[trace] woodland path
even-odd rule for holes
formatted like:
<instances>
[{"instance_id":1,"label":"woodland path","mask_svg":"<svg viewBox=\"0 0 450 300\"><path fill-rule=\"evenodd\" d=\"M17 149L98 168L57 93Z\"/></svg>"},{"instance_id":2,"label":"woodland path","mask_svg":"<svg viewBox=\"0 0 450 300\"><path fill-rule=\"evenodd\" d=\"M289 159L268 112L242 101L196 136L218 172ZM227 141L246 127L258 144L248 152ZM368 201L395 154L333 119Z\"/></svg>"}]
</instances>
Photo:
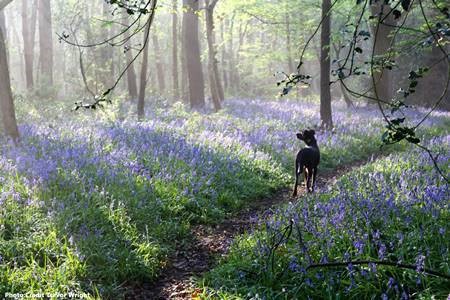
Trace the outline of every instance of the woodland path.
<instances>
[{"instance_id":1,"label":"woodland path","mask_svg":"<svg viewBox=\"0 0 450 300\"><path fill-rule=\"evenodd\" d=\"M150 299L154 300L165 299L192 299L196 292L193 278L201 275L212 269L220 257L226 256L230 245L235 237L242 233L252 231L258 220L270 217L277 206L284 203L293 202L305 195L305 188L300 186L298 198L291 197L292 190L288 188L281 189L269 196L255 200L242 212L216 225L194 225L191 230L192 238L187 242L178 244L174 255L169 257L170 265L162 271L162 275L154 283L141 283L132 285L129 293L126 295L126 299ZM376 159L382 154L374 154L370 159L357 161L341 167L323 175L319 173L316 184L317 192L334 185L339 177Z\"/></svg>"}]
</instances>

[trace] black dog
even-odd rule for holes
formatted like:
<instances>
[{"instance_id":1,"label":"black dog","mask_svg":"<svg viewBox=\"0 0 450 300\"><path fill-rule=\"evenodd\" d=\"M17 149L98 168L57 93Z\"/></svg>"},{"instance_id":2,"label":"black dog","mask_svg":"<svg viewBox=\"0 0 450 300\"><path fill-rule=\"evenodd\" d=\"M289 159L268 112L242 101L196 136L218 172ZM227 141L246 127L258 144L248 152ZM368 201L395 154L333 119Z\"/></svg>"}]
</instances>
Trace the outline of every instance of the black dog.
<instances>
[{"instance_id":1,"label":"black dog","mask_svg":"<svg viewBox=\"0 0 450 300\"><path fill-rule=\"evenodd\" d=\"M309 192L313 192L315 184L317 172L317 167L320 161L320 153L315 136L315 130L305 130L301 133L297 133L297 138L305 142L307 147L300 150L297 155L296 159L295 168L295 172L296 180L294 188L293 197L297 196L297 189L299 178L299 176L303 171L308 193ZM312 179L312 188L311 185L311 177Z\"/></svg>"}]
</instances>

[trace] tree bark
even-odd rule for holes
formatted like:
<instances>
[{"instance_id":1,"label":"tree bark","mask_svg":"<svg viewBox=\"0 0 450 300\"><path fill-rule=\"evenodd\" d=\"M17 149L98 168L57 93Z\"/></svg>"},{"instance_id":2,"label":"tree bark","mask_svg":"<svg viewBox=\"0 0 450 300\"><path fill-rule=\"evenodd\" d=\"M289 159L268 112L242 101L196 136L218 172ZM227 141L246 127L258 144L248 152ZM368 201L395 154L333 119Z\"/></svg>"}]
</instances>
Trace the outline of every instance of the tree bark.
<instances>
[{"instance_id":1,"label":"tree bark","mask_svg":"<svg viewBox=\"0 0 450 300\"><path fill-rule=\"evenodd\" d=\"M373 90L381 101L390 101L393 94L391 82L392 78L392 72L385 68L385 64L380 62L384 61L384 56L388 53L392 42L393 41L391 35L393 27L387 25L395 25L394 17L392 13L386 17L386 15L390 10L390 5L385 5L383 1L379 1L372 5L371 6L372 15L380 15L381 18L385 18L382 24L378 24L378 30L376 30L376 25L373 26L372 31L372 36L374 36L374 59L381 63L374 72L373 76L374 81Z\"/></svg>"},{"instance_id":2,"label":"tree bark","mask_svg":"<svg viewBox=\"0 0 450 300\"><path fill-rule=\"evenodd\" d=\"M207 39L209 59L208 70L210 86L211 92L214 108L217 111L221 109L221 103L224 99L224 94L222 85L220 79L216 56L217 52L215 43L214 22L214 10L217 0L213 0L211 4L209 0L205 0L206 10L206 25Z\"/></svg>"},{"instance_id":3,"label":"tree bark","mask_svg":"<svg viewBox=\"0 0 450 300\"><path fill-rule=\"evenodd\" d=\"M331 0L322 0L322 19L323 21L321 31L321 40L320 63L320 112L322 127L326 129L331 129L333 126L332 115L331 102L330 79L330 54L331 10Z\"/></svg>"},{"instance_id":4,"label":"tree bark","mask_svg":"<svg viewBox=\"0 0 450 300\"><path fill-rule=\"evenodd\" d=\"M31 29L28 15L29 9L28 5L29 1L27 0L22 0L22 31L24 50L25 72L27 90L31 90L34 84L33 77L33 54L32 45Z\"/></svg>"},{"instance_id":5,"label":"tree bark","mask_svg":"<svg viewBox=\"0 0 450 300\"><path fill-rule=\"evenodd\" d=\"M192 109L200 109L205 106L204 87L204 79L200 57L200 49L198 33L198 16L199 0L183 0L183 3L186 8L183 17L183 23L185 38L185 49L184 49L187 66L188 79L189 83L189 96L190 104Z\"/></svg>"},{"instance_id":6,"label":"tree bark","mask_svg":"<svg viewBox=\"0 0 450 300\"><path fill-rule=\"evenodd\" d=\"M186 32L185 34L186 29L184 25L184 19L185 21L184 14L183 15L182 25L180 31L181 31L181 35L182 49L180 58L181 62L181 86L182 98L183 102L187 104L190 103L189 94L189 83L188 78L187 63L185 51L186 47ZM183 4L183 9L184 11L185 7Z\"/></svg>"},{"instance_id":7,"label":"tree bark","mask_svg":"<svg viewBox=\"0 0 450 300\"><path fill-rule=\"evenodd\" d=\"M13 1L14 0L0 0L0 11L4 9L7 5Z\"/></svg>"},{"instance_id":8,"label":"tree bark","mask_svg":"<svg viewBox=\"0 0 450 300\"><path fill-rule=\"evenodd\" d=\"M346 89L344 85L344 79L340 80L339 79L339 84L343 99L346 104L347 108L349 108L354 107L353 100L352 102L351 97ZM342 45L340 42L337 46L335 43L333 43L334 51L335 49L336 59L339 68L341 68L342 67L340 61L340 55L342 47Z\"/></svg>"},{"instance_id":9,"label":"tree bark","mask_svg":"<svg viewBox=\"0 0 450 300\"><path fill-rule=\"evenodd\" d=\"M6 24L6 20L4 12L1 8L0 11L0 29L3 30L3 35L5 46L7 43L7 35ZM7 47L6 48L6 56L8 63L9 61L9 55Z\"/></svg>"},{"instance_id":10,"label":"tree bark","mask_svg":"<svg viewBox=\"0 0 450 300\"><path fill-rule=\"evenodd\" d=\"M162 95L165 91L165 85L164 68L162 63L161 62L161 57L162 57L158 38L156 32L152 35L153 45L155 50L156 62L157 76L159 91Z\"/></svg>"},{"instance_id":11,"label":"tree bark","mask_svg":"<svg viewBox=\"0 0 450 300\"><path fill-rule=\"evenodd\" d=\"M0 108L2 121L5 132L9 137L16 141L17 141L19 137L19 133L16 120L15 113L14 102L11 89L9 71L7 59L7 54L4 36L4 29L0 28ZM2 13L1 9L0 13Z\"/></svg>"},{"instance_id":12,"label":"tree bark","mask_svg":"<svg viewBox=\"0 0 450 300\"><path fill-rule=\"evenodd\" d=\"M137 107L138 116L138 120L143 120L145 113L144 109L145 101L145 94L147 77L148 59L149 38L151 26L153 22L157 0L153 0L152 6L150 11L150 15L145 29L143 47L144 47L141 55L143 55L143 59L140 77L139 97Z\"/></svg>"},{"instance_id":13,"label":"tree bark","mask_svg":"<svg viewBox=\"0 0 450 300\"><path fill-rule=\"evenodd\" d=\"M173 95L175 100L178 100L179 96L178 65L178 11L177 0L173 0L172 24L172 71L173 91Z\"/></svg>"},{"instance_id":14,"label":"tree bark","mask_svg":"<svg viewBox=\"0 0 450 300\"><path fill-rule=\"evenodd\" d=\"M52 27L52 14L50 0L39 0L39 37L40 53L41 81L42 86L53 86L53 50Z\"/></svg>"},{"instance_id":15,"label":"tree bark","mask_svg":"<svg viewBox=\"0 0 450 300\"><path fill-rule=\"evenodd\" d=\"M138 116L138 120L143 120L145 112L144 110L145 102L145 94L147 79L148 59L149 37L150 30L151 26L151 21L148 21L145 29L144 38L144 48L141 54L143 58L142 61L141 71L140 78L139 95L137 108Z\"/></svg>"}]
</instances>

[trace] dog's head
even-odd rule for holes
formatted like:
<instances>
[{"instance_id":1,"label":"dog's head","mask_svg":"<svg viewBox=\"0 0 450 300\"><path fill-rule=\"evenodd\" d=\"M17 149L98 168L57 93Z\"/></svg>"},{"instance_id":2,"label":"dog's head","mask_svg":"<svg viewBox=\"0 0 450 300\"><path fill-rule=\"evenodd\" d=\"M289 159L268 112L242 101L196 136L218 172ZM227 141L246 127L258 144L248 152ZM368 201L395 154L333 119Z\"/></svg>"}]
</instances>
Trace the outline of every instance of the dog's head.
<instances>
[{"instance_id":1,"label":"dog's head","mask_svg":"<svg viewBox=\"0 0 450 300\"><path fill-rule=\"evenodd\" d=\"M315 131L311 129L306 129L301 132L296 134L297 138L305 142L306 145L310 146L316 143L315 135Z\"/></svg>"}]
</instances>

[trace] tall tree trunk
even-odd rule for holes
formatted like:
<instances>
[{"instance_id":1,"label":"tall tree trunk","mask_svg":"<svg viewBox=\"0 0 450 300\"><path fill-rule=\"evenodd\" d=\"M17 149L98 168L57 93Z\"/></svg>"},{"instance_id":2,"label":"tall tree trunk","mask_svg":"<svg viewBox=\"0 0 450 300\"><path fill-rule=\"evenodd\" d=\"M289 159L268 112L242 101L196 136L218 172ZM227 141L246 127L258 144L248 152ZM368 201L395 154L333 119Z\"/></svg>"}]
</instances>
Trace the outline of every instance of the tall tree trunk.
<instances>
[{"instance_id":1,"label":"tall tree trunk","mask_svg":"<svg viewBox=\"0 0 450 300\"><path fill-rule=\"evenodd\" d=\"M344 85L344 79L340 80L339 79L339 84L343 99L346 104L347 108L349 108L354 107L353 100L352 102L351 97L346 89ZM333 47L335 52L337 65L338 65L338 68L341 68L340 55L342 47L342 43L337 43L339 44L333 43Z\"/></svg>"},{"instance_id":2,"label":"tall tree trunk","mask_svg":"<svg viewBox=\"0 0 450 300\"><path fill-rule=\"evenodd\" d=\"M39 0L39 33L40 55L41 78L43 86L53 86L53 50L52 27L52 14L50 0Z\"/></svg>"},{"instance_id":3,"label":"tall tree trunk","mask_svg":"<svg viewBox=\"0 0 450 300\"><path fill-rule=\"evenodd\" d=\"M383 1L379 1L371 5L371 11L373 15L378 15L382 18L384 18L383 24L379 24L377 31L376 24L372 26L373 36L375 38L374 51L374 57L376 61L381 62L384 60L384 56L388 53L393 40L391 35L393 27L388 25L395 25L394 17L392 13L386 17L386 14L391 10L390 5L385 5ZM390 101L393 93L391 83L392 72L384 67L386 66L382 63L376 71L374 71L373 77L375 84L373 85L373 89L376 93L379 99L383 101Z\"/></svg>"},{"instance_id":4,"label":"tall tree trunk","mask_svg":"<svg viewBox=\"0 0 450 300\"><path fill-rule=\"evenodd\" d=\"M225 28L225 23L223 19L221 22L221 40L223 45L222 48L221 62L223 77L224 86L224 90L227 91L228 87L227 65L227 56L225 42L225 34L224 36Z\"/></svg>"},{"instance_id":5,"label":"tall tree trunk","mask_svg":"<svg viewBox=\"0 0 450 300\"><path fill-rule=\"evenodd\" d=\"M204 86L204 80L201 61L200 58L200 49L198 33L198 16L199 0L183 0L183 3L186 9L183 18L183 24L185 36L185 50L184 48L189 84L189 96L191 108L198 109L205 107Z\"/></svg>"},{"instance_id":6,"label":"tall tree trunk","mask_svg":"<svg viewBox=\"0 0 450 300\"><path fill-rule=\"evenodd\" d=\"M99 70L101 82L103 85L103 89L111 86L113 82L114 74L113 51L113 47L107 44L101 48L99 60L100 70ZM102 13L105 20L108 20L111 14L110 9L110 5L105 1L103 1ZM112 26L103 26L102 31L103 39L107 39L110 37L112 30Z\"/></svg>"},{"instance_id":7,"label":"tall tree trunk","mask_svg":"<svg viewBox=\"0 0 450 300\"><path fill-rule=\"evenodd\" d=\"M161 61L161 57L162 57L159 44L158 38L156 32L152 35L154 50L155 48L156 63L157 75L159 90L160 94L163 94L165 91L165 84L164 69L163 65Z\"/></svg>"},{"instance_id":8,"label":"tall tree trunk","mask_svg":"<svg viewBox=\"0 0 450 300\"><path fill-rule=\"evenodd\" d=\"M9 69L7 59L7 53L3 31L4 33L4 27L0 25L0 109L3 126L7 135L16 141L17 141L19 137L19 133L16 119L15 115L14 100L13 100L10 82ZM0 15L4 12L0 9Z\"/></svg>"},{"instance_id":9,"label":"tall tree trunk","mask_svg":"<svg viewBox=\"0 0 450 300\"><path fill-rule=\"evenodd\" d=\"M179 96L178 65L178 10L178 6L177 4L178 0L173 0L172 24L172 73L173 89L173 93L174 99L178 100Z\"/></svg>"},{"instance_id":10,"label":"tall tree trunk","mask_svg":"<svg viewBox=\"0 0 450 300\"><path fill-rule=\"evenodd\" d=\"M33 56L32 41L30 21L28 15L29 9L28 5L29 1L27 0L22 0L22 31L24 50L25 72L27 89L30 90L32 89L34 84L33 77Z\"/></svg>"},{"instance_id":11,"label":"tall tree trunk","mask_svg":"<svg viewBox=\"0 0 450 300\"><path fill-rule=\"evenodd\" d=\"M322 0L322 19L323 21L321 31L321 40L320 63L320 112L322 127L328 129L333 128L332 115L331 102L330 79L330 47L331 7L331 0Z\"/></svg>"},{"instance_id":12,"label":"tall tree trunk","mask_svg":"<svg viewBox=\"0 0 450 300\"><path fill-rule=\"evenodd\" d=\"M6 20L5 15L3 9L0 8L0 29L3 30L3 37L5 45L7 44L7 35L6 24ZM7 47L6 48L6 56L8 63L9 61L9 53Z\"/></svg>"},{"instance_id":13,"label":"tall tree trunk","mask_svg":"<svg viewBox=\"0 0 450 300\"><path fill-rule=\"evenodd\" d=\"M181 86L182 98L183 102L187 104L190 103L189 94L189 83L188 78L187 63L185 51L186 47L186 32L185 34L186 29L184 25L184 13L183 15L183 19L181 29L180 27L181 35L182 49L180 58L181 62ZM185 8L183 4L183 12Z\"/></svg>"},{"instance_id":14,"label":"tall tree trunk","mask_svg":"<svg viewBox=\"0 0 450 300\"><path fill-rule=\"evenodd\" d=\"M433 107L439 100L445 89L448 77L450 73L449 67L444 54L440 48L433 44L425 54L423 61L425 66L432 66L426 74L422 78L418 79L418 87L415 93L408 97L408 102L412 102L416 105L424 107ZM450 111L450 91L448 89L438 108ZM450 51L450 47L442 44L440 45L448 52Z\"/></svg>"},{"instance_id":15,"label":"tall tree trunk","mask_svg":"<svg viewBox=\"0 0 450 300\"><path fill-rule=\"evenodd\" d=\"M133 60L132 49L129 40L129 34L127 30L124 37L127 41L125 45L125 51L126 63L128 67L127 72L127 84L129 95L131 98L133 100L138 98L137 84L136 71L135 73L134 63L131 61ZM125 26L129 26L129 22L128 19L129 15L126 13L124 13L123 18L123 22Z\"/></svg>"},{"instance_id":16,"label":"tall tree trunk","mask_svg":"<svg viewBox=\"0 0 450 300\"><path fill-rule=\"evenodd\" d=\"M145 29L143 46L144 48L141 54L143 58L142 59L142 64L140 78L139 95L137 107L138 116L138 120L143 120L145 112L144 110L145 100L145 94L147 79L148 59L149 37L150 30L152 22L152 16L148 21ZM156 0L154 0L154 5L156 4Z\"/></svg>"},{"instance_id":17,"label":"tall tree trunk","mask_svg":"<svg viewBox=\"0 0 450 300\"><path fill-rule=\"evenodd\" d=\"M234 54L234 40L233 42L234 33L235 15L233 15L231 20L230 22L229 31L228 52L228 85L230 90L234 95L235 91L235 85L234 78L235 80L234 71L235 67Z\"/></svg>"},{"instance_id":18,"label":"tall tree trunk","mask_svg":"<svg viewBox=\"0 0 450 300\"><path fill-rule=\"evenodd\" d=\"M206 26L208 49L209 59L208 70L209 78L211 93L215 110L217 111L221 109L221 103L224 99L224 94L222 86L220 79L216 56L217 52L215 43L214 22L214 10L217 0L213 0L211 4L209 0L205 0L206 10Z\"/></svg>"},{"instance_id":19,"label":"tall tree trunk","mask_svg":"<svg viewBox=\"0 0 450 300\"><path fill-rule=\"evenodd\" d=\"M36 36L37 23L38 7L38 1L40 0L34 0L33 3L31 18L30 31L30 42L31 62L30 62L33 69L33 76L34 74L33 80L33 84L34 82L35 74L36 70L35 65L35 56Z\"/></svg>"}]
</instances>

